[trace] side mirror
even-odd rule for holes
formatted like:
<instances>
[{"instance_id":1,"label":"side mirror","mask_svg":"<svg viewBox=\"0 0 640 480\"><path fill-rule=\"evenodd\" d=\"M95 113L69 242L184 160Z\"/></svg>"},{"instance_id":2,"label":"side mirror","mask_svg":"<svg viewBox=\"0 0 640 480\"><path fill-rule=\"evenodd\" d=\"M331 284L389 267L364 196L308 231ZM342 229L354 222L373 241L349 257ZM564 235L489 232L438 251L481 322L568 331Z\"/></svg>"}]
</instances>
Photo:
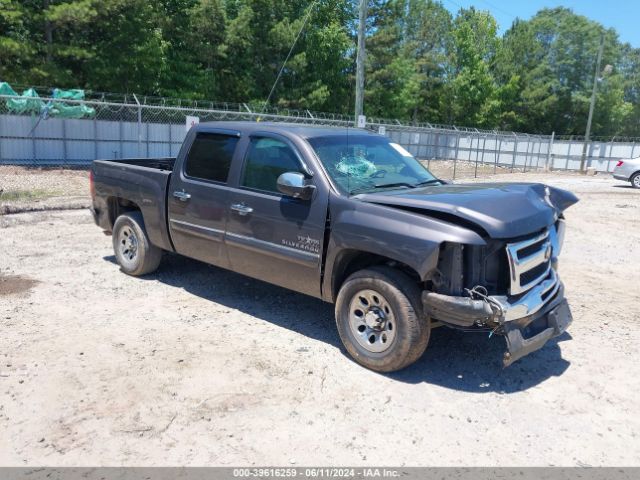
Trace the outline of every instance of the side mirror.
<instances>
[{"instance_id":1,"label":"side mirror","mask_svg":"<svg viewBox=\"0 0 640 480\"><path fill-rule=\"evenodd\" d=\"M309 200L312 196L316 186L306 184L306 178L302 173L296 172L285 172L278 177L277 182L277 187L278 191L287 196L298 199L305 200Z\"/></svg>"}]
</instances>

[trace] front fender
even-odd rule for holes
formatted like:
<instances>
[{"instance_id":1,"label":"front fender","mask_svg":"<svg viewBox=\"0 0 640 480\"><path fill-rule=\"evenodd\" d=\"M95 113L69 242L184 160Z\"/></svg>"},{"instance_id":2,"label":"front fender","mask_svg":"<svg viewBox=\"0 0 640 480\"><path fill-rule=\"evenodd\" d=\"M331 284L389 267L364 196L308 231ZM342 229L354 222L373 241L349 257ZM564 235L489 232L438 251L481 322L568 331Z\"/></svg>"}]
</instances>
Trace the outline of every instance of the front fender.
<instances>
[{"instance_id":1,"label":"front fender","mask_svg":"<svg viewBox=\"0 0 640 480\"><path fill-rule=\"evenodd\" d=\"M333 296L335 281L340 275L345 263L341 261L345 252L364 252L386 257L404 264L413 269L423 281L427 279L432 271L436 268L441 244L447 242L477 245L483 245L487 243L475 232L457 225L417 213L397 208L362 202L358 200L335 197L330 200L330 233L325 264L325 273L323 283L323 297L329 301L334 301Z\"/></svg>"}]
</instances>

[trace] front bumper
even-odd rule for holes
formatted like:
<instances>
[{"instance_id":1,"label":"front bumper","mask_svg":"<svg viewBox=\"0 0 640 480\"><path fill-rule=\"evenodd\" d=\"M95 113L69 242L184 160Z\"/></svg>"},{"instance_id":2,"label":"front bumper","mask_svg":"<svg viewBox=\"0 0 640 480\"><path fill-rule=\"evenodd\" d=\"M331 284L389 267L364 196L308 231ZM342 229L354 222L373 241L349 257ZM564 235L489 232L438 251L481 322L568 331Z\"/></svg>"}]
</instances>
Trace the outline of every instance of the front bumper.
<instances>
[{"instance_id":1,"label":"front bumper","mask_svg":"<svg viewBox=\"0 0 640 480\"><path fill-rule=\"evenodd\" d=\"M507 350L504 355L503 360L504 366L508 366L523 357L541 348L552 338L560 335L565 331L572 321L572 315L566 299L560 297L549 303L544 310L534 315L512 322L508 322L503 325L503 332L507 345Z\"/></svg>"},{"instance_id":2,"label":"front bumper","mask_svg":"<svg viewBox=\"0 0 640 480\"><path fill-rule=\"evenodd\" d=\"M563 333L572 320L571 313L564 295L564 287L553 268L547 278L523 295L515 297L499 296L490 296L488 300L443 295L425 291L422 295L424 311L430 317L450 326L472 329L484 328L493 330L505 336L507 347L503 361L504 365L508 366L520 358L540 348L550 339Z\"/></svg>"},{"instance_id":3,"label":"front bumper","mask_svg":"<svg viewBox=\"0 0 640 480\"><path fill-rule=\"evenodd\" d=\"M516 297L500 296L489 296L490 302L480 299L473 299L469 297L459 297L440 294L427 291L423 292L422 299L425 312L431 317L461 327L471 327L475 325L497 324L511 321L530 316L542 309L550 299L558 296L563 296L563 286L554 268L549 271L547 278L524 294Z\"/></svg>"}]
</instances>

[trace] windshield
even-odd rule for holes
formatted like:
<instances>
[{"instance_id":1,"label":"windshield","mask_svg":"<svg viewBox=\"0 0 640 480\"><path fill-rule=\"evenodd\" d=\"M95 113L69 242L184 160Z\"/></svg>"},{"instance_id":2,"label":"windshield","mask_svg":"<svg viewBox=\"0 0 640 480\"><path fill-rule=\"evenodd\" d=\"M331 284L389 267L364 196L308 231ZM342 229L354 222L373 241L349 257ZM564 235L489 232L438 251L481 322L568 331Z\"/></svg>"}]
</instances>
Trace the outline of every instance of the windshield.
<instances>
[{"instance_id":1,"label":"windshield","mask_svg":"<svg viewBox=\"0 0 640 480\"><path fill-rule=\"evenodd\" d=\"M341 190L348 195L386 189L413 188L422 185L440 183L425 167L400 145L390 142L387 138L377 136L356 134L315 137L308 139L329 174Z\"/></svg>"}]
</instances>

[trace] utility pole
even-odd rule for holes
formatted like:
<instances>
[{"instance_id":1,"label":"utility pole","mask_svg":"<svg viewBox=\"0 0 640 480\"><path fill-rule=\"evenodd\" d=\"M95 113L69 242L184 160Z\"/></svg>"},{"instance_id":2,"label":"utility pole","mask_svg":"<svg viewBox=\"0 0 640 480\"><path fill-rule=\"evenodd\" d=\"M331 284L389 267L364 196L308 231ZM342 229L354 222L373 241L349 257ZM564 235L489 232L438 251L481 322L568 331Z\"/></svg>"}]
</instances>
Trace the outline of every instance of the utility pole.
<instances>
[{"instance_id":1,"label":"utility pole","mask_svg":"<svg viewBox=\"0 0 640 480\"><path fill-rule=\"evenodd\" d=\"M367 14L367 6L368 0L359 0L359 15L358 38L357 46L356 69L356 88L355 111L355 121L357 125L359 115L363 115L364 97L364 91L365 49L365 38Z\"/></svg>"},{"instance_id":2,"label":"utility pole","mask_svg":"<svg viewBox=\"0 0 640 480\"><path fill-rule=\"evenodd\" d=\"M601 34L599 48L597 56L596 66L593 84L587 123L580 166L580 171L585 172L585 167L587 151L589 140L593 114L595 105L598 81L598 77L600 73L600 67L604 44L604 34Z\"/></svg>"}]
</instances>

